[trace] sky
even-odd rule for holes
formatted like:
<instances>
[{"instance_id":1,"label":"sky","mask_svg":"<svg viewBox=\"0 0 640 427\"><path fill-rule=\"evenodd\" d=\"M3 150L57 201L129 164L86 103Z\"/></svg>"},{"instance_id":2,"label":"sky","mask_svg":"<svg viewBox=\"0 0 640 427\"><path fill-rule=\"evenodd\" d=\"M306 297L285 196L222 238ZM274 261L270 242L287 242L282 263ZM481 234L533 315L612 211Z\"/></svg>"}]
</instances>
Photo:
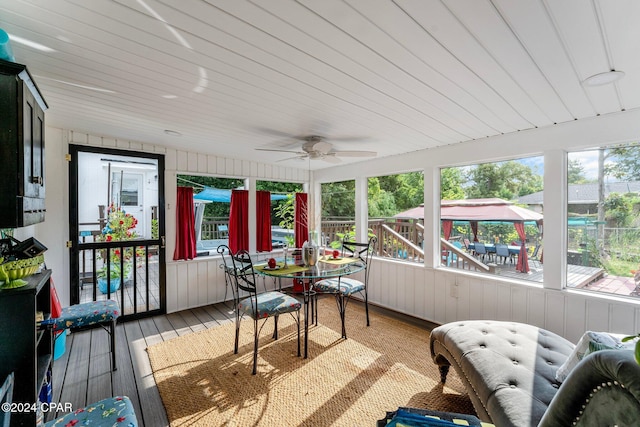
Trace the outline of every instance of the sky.
<instances>
[{"instance_id":1,"label":"sky","mask_svg":"<svg viewBox=\"0 0 640 427\"><path fill-rule=\"evenodd\" d=\"M587 150L589 151L568 152L568 160L579 160L584 170L585 178L588 180L597 180L598 160L598 150ZM540 157L535 157L520 159L518 161L532 168L537 168L539 174L543 174L543 167L544 159L541 155ZM605 181L614 181L613 177L606 177ZM612 163L611 160L605 163Z\"/></svg>"},{"instance_id":2,"label":"sky","mask_svg":"<svg viewBox=\"0 0 640 427\"><path fill-rule=\"evenodd\" d=\"M585 176L588 180L592 180L597 179L598 163L598 150L589 150L591 151L574 152L568 153L568 160L579 160L583 167L584 168Z\"/></svg>"}]
</instances>

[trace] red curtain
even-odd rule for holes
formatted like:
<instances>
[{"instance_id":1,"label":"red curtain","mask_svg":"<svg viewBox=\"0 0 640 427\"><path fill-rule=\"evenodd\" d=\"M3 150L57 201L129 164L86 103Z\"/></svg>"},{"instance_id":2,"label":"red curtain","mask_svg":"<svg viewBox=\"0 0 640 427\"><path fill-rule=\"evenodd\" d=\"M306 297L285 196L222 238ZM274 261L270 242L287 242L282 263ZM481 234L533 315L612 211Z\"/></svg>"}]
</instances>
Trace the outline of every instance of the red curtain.
<instances>
[{"instance_id":1,"label":"red curtain","mask_svg":"<svg viewBox=\"0 0 640 427\"><path fill-rule=\"evenodd\" d=\"M452 229L453 221L451 220L442 220L442 225L444 237L445 240L449 240Z\"/></svg>"},{"instance_id":2,"label":"red curtain","mask_svg":"<svg viewBox=\"0 0 640 427\"><path fill-rule=\"evenodd\" d=\"M248 210L249 198L249 194L248 190L232 190L231 197L229 224L229 248L234 254L241 250L249 250Z\"/></svg>"},{"instance_id":3,"label":"red curtain","mask_svg":"<svg viewBox=\"0 0 640 427\"><path fill-rule=\"evenodd\" d=\"M193 197L193 187L177 187L176 217L176 245L173 258L175 260L187 260L196 258L195 219Z\"/></svg>"},{"instance_id":4,"label":"red curtain","mask_svg":"<svg viewBox=\"0 0 640 427\"><path fill-rule=\"evenodd\" d=\"M297 248L301 248L304 242L308 240L309 231L308 216L308 197L307 193L295 193L295 214L294 225L295 244Z\"/></svg>"},{"instance_id":5,"label":"red curtain","mask_svg":"<svg viewBox=\"0 0 640 427\"><path fill-rule=\"evenodd\" d=\"M473 234L473 241L475 242L479 242L478 237L477 239L478 229L478 222L476 221L471 221L470 223Z\"/></svg>"},{"instance_id":6,"label":"red curtain","mask_svg":"<svg viewBox=\"0 0 640 427\"><path fill-rule=\"evenodd\" d=\"M256 239L258 252L267 251L272 251L271 218L271 207L270 192L266 191L256 191L256 213L257 219L256 230L257 234Z\"/></svg>"},{"instance_id":7,"label":"red curtain","mask_svg":"<svg viewBox=\"0 0 640 427\"><path fill-rule=\"evenodd\" d=\"M528 273L529 271L528 258L525 243L526 236L524 222L515 222L514 225L515 228L521 241L521 246L516 267L516 271L523 273Z\"/></svg>"}]
</instances>

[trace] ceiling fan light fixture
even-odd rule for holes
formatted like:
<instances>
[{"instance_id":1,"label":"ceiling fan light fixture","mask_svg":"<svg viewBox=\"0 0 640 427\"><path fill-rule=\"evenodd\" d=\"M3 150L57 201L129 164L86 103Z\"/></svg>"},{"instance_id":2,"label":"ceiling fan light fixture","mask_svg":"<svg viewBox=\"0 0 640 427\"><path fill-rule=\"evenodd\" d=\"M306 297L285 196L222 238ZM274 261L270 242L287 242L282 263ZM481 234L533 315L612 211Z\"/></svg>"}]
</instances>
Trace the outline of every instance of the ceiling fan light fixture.
<instances>
[{"instance_id":1,"label":"ceiling fan light fixture","mask_svg":"<svg viewBox=\"0 0 640 427\"><path fill-rule=\"evenodd\" d=\"M622 71L611 70L611 71L604 72L593 75L585 79L583 82L584 85L593 87L600 86L612 83L621 79L625 76L625 73Z\"/></svg>"}]
</instances>

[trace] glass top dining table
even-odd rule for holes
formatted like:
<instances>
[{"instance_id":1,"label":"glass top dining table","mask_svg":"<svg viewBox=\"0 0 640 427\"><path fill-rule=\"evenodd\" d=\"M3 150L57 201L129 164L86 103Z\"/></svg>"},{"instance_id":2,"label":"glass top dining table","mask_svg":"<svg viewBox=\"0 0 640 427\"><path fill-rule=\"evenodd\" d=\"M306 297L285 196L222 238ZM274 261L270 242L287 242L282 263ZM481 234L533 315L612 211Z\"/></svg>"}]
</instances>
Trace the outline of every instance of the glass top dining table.
<instances>
[{"instance_id":1,"label":"glass top dining table","mask_svg":"<svg viewBox=\"0 0 640 427\"><path fill-rule=\"evenodd\" d=\"M296 264L293 258L287 258L286 266L283 258L276 258L276 268L269 268L268 263L263 263L254 265L254 269L257 274L279 278L291 278L314 279L314 280L339 277L356 273L364 269L365 265L359 258L343 257L334 258L331 256L321 256L315 266L307 266Z\"/></svg>"},{"instance_id":2,"label":"glass top dining table","mask_svg":"<svg viewBox=\"0 0 640 427\"><path fill-rule=\"evenodd\" d=\"M320 257L315 266L307 266L296 264L294 259L287 258L286 267L284 258L276 258L276 268L269 268L267 263L254 264L254 271L259 275L271 277L279 279L286 278L299 279L302 283L302 290L297 292L303 296L304 304L304 358L308 357L309 308L312 304L311 310L312 316L317 320L317 312L313 311L318 309L315 301L316 293L313 287L314 283L323 279L334 278L338 278L356 273L365 269L365 265L360 258L342 257L334 258L331 256L326 255Z\"/></svg>"}]
</instances>

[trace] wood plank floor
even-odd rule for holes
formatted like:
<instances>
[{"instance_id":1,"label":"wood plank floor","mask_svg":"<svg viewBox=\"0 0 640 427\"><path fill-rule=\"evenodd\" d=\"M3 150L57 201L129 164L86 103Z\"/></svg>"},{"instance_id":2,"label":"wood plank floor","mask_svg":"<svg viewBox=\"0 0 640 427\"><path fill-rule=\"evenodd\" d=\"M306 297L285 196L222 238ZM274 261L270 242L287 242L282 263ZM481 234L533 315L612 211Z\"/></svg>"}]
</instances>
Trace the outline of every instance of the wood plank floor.
<instances>
[{"instance_id":1,"label":"wood plank floor","mask_svg":"<svg viewBox=\"0 0 640 427\"><path fill-rule=\"evenodd\" d=\"M53 402L70 403L75 410L104 398L116 395L128 395L132 401L141 427L157 427L168 426L168 420L151 369L146 350L147 346L179 336L210 328L233 321L233 314L230 309L231 303L224 304L220 303L199 308L117 324L116 335L117 370L113 373L110 369L109 337L107 332L101 328L75 332L67 336L66 350L62 357L54 362L53 373ZM370 310L392 316L409 324L421 326L428 330L434 328L434 324L398 313L370 305ZM65 414L48 413L46 421ZM233 337L229 337L229 349L233 347ZM349 304L363 304L354 300Z\"/></svg>"},{"instance_id":2,"label":"wood plank floor","mask_svg":"<svg viewBox=\"0 0 640 427\"><path fill-rule=\"evenodd\" d=\"M140 426L155 427L168 426L168 420L154 380L146 350L147 346L185 334L218 326L233 319L231 310L225 304L217 304L195 309L118 324L116 331L117 370L112 372L110 368L109 334L101 328L75 332L67 336L66 349L62 357L54 362L53 373L53 402L70 403L74 410L107 397L118 395L126 395L130 397L137 413ZM48 413L46 421L65 414ZM232 348L232 337L228 344Z\"/></svg>"}]
</instances>

